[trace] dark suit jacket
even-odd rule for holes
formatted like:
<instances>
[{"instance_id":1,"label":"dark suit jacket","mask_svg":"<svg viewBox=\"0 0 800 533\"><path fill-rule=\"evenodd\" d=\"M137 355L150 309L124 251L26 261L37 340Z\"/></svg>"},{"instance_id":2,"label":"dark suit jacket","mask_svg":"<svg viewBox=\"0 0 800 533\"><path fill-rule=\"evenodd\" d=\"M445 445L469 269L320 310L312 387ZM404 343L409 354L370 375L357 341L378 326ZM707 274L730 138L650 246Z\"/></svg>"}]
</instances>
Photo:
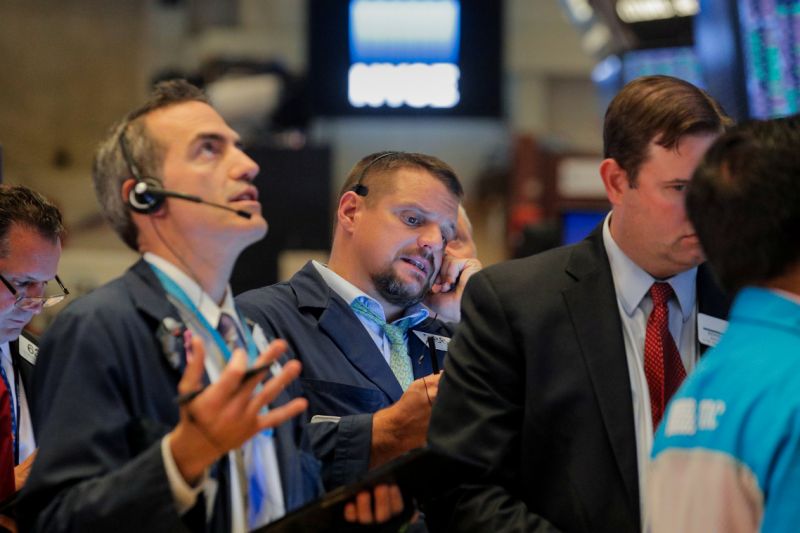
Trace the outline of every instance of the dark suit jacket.
<instances>
[{"instance_id":1,"label":"dark suit jacket","mask_svg":"<svg viewBox=\"0 0 800 533\"><path fill-rule=\"evenodd\" d=\"M429 431L429 445L453 456L484 465L486 477L454 491L428 509L428 523L443 531L585 531L641 532L635 429L631 390L620 317L609 264L599 227L586 240L571 246L490 267L470 278L462 303L462 323L451 345ZM703 266L697 276L699 311L718 317L727 315L727 304Z\"/></svg>"},{"instance_id":2,"label":"dark suit jacket","mask_svg":"<svg viewBox=\"0 0 800 533\"><path fill-rule=\"evenodd\" d=\"M321 415L342 417L338 423L309 423L309 432L315 453L323 462L323 478L328 488L355 481L368 469L373 413L396 402L402 394L402 389L378 348L348 304L328 287L313 265L309 262L287 282L247 292L237 297L237 303L246 315L257 322L268 335L287 340L293 353L303 364L301 380L309 403L308 416ZM451 328L440 321L429 319L409 331L408 343L415 379L430 374L432 367L428 348L412 330L450 337ZM445 352L437 350L437 358L441 367Z\"/></svg>"},{"instance_id":3,"label":"dark suit jacket","mask_svg":"<svg viewBox=\"0 0 800 533\"><path fill-rule=\"evenodd\" d=\"M179 413L174 399L185 360L166 357L156 330L165 316L181 321L177 310L167 301L163 288L147 264L141 260L123 276L80 299L61 312L43 338L34 378L32 414L40 451L19 503L19 529L43 531L109 531L120 532L206 530L225 531L229 529L229 496L224 459L216 466L220 486L214 504L214 518L207 528L203 496L187 515L178 516L163 464L160 446L161 438L177 424ZM297 448L302 434L302 421L293 420L276 429L276 448L287 511L318 495L320 486L316 459ZM296 387L281 395L275 403L285 403L300 387Z\"/></svg>"}]
</instances>

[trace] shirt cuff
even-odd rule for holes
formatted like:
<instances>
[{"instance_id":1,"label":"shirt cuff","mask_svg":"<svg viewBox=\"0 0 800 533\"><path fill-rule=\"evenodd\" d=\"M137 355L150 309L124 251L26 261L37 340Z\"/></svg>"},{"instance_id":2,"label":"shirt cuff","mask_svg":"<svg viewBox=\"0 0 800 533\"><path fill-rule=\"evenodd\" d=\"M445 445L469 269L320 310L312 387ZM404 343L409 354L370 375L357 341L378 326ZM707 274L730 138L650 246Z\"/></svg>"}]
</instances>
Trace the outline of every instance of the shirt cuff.
<instances>
[{"instance_id":1,"label":"shirt cuff","mask_svg":"<svg viewBox=\"0 0 800 533\"><path fill-rule=\"evenodd\" d=\"M205 471L202 477L195 486L189 485L181 474L176 464L169 445L169 439L170 435L168 434L161 440L161 447L162 457L166 473L178 513L182 515L194 506L200 493L209 477L208 470Z\"/></svg>"}]
</instances>

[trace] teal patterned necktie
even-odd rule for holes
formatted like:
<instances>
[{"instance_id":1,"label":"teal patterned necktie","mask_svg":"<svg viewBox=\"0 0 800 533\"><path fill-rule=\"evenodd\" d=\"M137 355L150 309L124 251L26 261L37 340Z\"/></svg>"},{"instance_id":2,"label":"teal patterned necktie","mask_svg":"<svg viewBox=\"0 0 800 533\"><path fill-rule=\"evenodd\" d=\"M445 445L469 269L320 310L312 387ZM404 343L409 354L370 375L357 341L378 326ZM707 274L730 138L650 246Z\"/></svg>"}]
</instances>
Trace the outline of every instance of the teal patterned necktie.
<instances>
[{"instance_id":1,"label":"teal patterned necktie","mask_svg":"<svg viewBox=\"0 0 800 533\"><path fill-rule=\"evenodd\" d=\"M365 302L363 297L359 297L352 302L351 307L355 312L381 328L389 341L390 347L390 366L403 391L407 390L414 378L405 335L412 325L413 318L409 317L404 318L392 324L387 323L383 318L371 310Z\"/></svg>"}]
</instances>

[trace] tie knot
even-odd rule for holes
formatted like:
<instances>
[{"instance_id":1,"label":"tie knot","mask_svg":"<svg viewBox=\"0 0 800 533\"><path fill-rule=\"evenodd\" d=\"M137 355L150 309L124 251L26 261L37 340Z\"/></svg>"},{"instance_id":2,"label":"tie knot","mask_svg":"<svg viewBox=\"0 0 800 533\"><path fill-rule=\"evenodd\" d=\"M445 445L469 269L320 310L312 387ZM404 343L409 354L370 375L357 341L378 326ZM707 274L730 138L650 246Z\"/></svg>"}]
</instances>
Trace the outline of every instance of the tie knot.
<instances>
[{"instance_id":1,"label":"tie knot","mask_svg":"<svg viewBox=\"0 0 800 533\"><path fill-rule=\"evenodd\" d=\"M656 282L651 286L650 293L654 306L667 303L674 293L670 284L665 282Z\"/></svg>"},{"instance_id":2,"label":"tie knot","mask_svg":"<svg viewBox=\"0 0 800 533\"><path fill-rule=\"evenodd\" d=\"M399 320L392 324L388 323L385 319L371 309L363 297L357 298L352 302L351 307L355 312L381 328L391 343L404 342L404 337L407 331L411 326L412 320L408 317Z\"/></svg>"},{"instance_id":3,"label":"tie knot","mask_svg":"<svg viewBox=\"0 0 800 533\"><path fill-rule=\"evenodd\" d=\"M232 351L236 348L244 347L238 328L234 319L230 314L223 312L220 316L217 329L224 340L229 349Z\"/></svg>"}]
</instances>

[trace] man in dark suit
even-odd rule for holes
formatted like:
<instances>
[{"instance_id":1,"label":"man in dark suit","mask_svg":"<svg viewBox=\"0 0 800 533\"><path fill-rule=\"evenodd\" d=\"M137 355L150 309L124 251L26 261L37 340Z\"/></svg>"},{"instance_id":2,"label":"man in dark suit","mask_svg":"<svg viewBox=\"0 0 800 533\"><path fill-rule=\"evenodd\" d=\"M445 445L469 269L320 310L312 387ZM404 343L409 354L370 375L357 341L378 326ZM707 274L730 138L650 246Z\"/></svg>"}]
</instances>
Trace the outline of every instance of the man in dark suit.
<instances>
[{"instance_id":1,"label":"man in dark suit","mask_svg":"<svg viewBox=\"0 0 800 533\"><path fill-rule=\"evenodd\" d=\"M452 456L482 466L485 474L445 495L428 509L438 529L450 531L641 531L643 477L654 430L668 398L720 328L727 305L704 267L698 240L684 213L684 190L705 149L730 122L716 102L698 88L675 78L656 76L633 80L614 98L606 114L604 130L605 157L599 169L612 209L604 223L579 244L491 267L473 277L464 295L462 324L451 345L429 433L429 445Z\"/></svg>"},{"instance_id":2,"label":"man in dark suit","mask_svg":"<svg viewBox=\"0 0 800 533\"><path fill-rule=\"evenodd\" d=\"M457 317L461 292L468 277L481 266L476 259L457 259L444 254L446 243L455 236L457 212L463 190L454 171L442 161L428 155L399 152L381 152L364 157L353 169L341 189L331 256L327 265L311 261L288 281L238 296L237 302L267 333L287 340L293 353L303 362L302 381L309 404L309 429L315 453L323 462L323 477L328 488L357 479L364 471L425 443L430 410L436 397L439 375L432 372L441 365L452 328L436 318L436 313ZM420 303L431 292L428 309Z\"/></svg>"},{"instance_id":3,"label":"man in dark suit","mask_svg":"<svg viewBox=\"0 0 800 533\"><path fill-rule=\"evenodd\" d=\"M264 236L267 227L252 182L259 168L242 150L238 135L221 118L198 89L181 80L158 84L150 99L120 122L99 147L92 174L103 212L124 241L143 256L126 274L80 299L60 314L43 338L35 379L34 423L41 448L18 509L20 526L30 531L246 531L271 522L320 493L317 461L302 449L303 430L295 416L307 406L292 383L300 371L300 363L279 358L286 346L281 340L268 345L261 331L249 327L236 307L227 281L236 259L245 247ZM169 189L203 201L167 200ZM245 378L246 369L267 365L255 375L269 380Z\"/></svg>"},{"instance_id":4,"label":"man in dark suit","mask_svg":"<svg viewBox=\"0 0 800 533\"><path fill-rule=\"evenodd\" d=\"M36 453L36 447L30 413L32 371L35 364L38 350L35 339L21 330L42 310L63 300L67 293L56 274L61 252L61 244L64 228L59 210L41 195L24 186L0 186L0 303L0 392L7 400L0 402L3 406L2 449L2 476L6 482L0 490L0 499L9 496L8 492L22 488Z\"/></svg>"}]
</instances>

